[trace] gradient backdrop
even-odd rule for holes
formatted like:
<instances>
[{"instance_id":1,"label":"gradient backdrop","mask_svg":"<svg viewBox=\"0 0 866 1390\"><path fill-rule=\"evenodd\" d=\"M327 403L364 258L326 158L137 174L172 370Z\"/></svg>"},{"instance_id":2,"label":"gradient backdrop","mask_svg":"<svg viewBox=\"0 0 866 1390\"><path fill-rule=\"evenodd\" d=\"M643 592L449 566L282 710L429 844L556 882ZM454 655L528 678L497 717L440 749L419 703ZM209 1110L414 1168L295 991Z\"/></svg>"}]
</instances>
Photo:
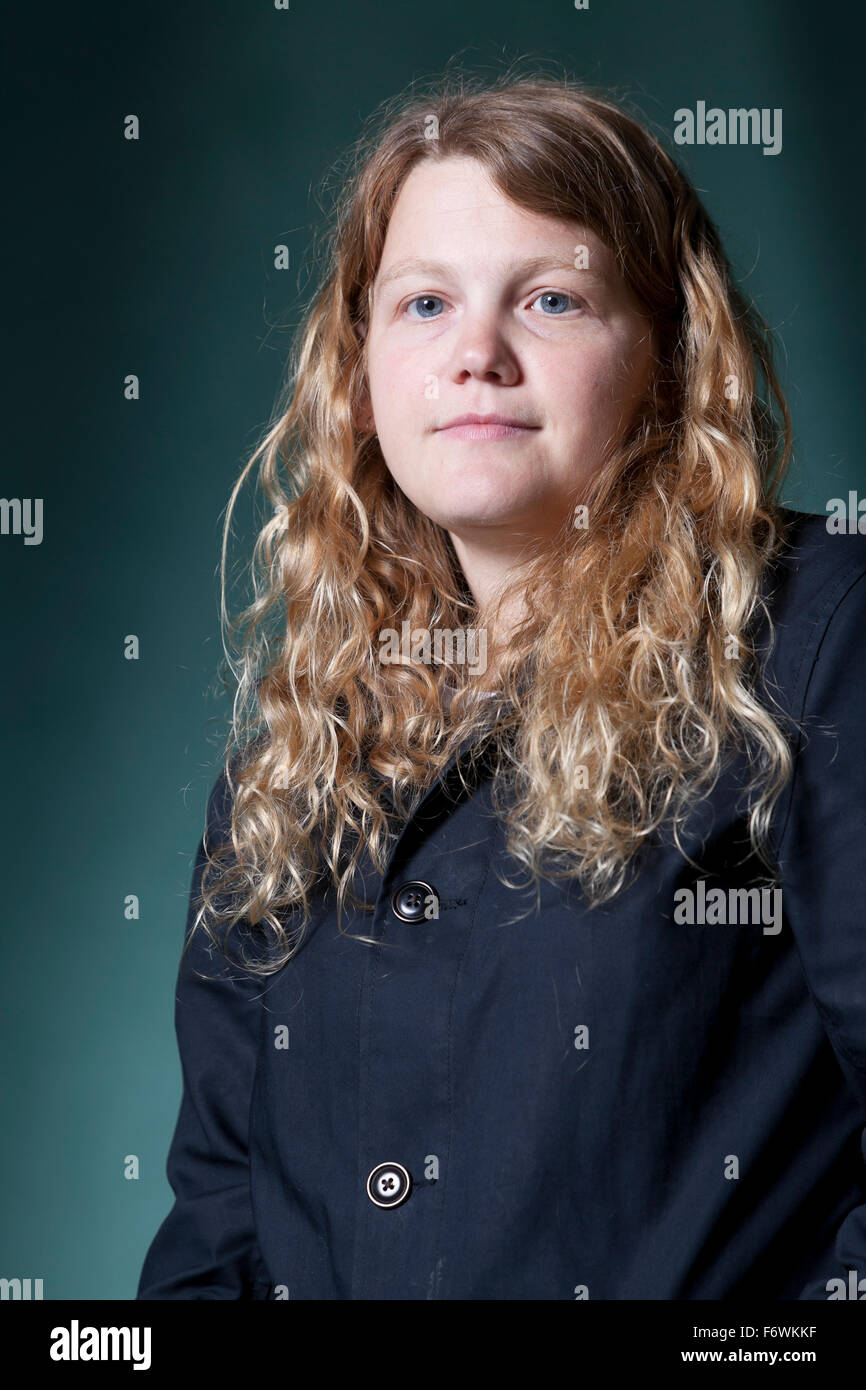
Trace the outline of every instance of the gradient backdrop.
<instances>
[{"instance_id":1,"label":"gradient backdrop","mask_svg":"<svg viewBox=\"0 0 866 1390\"><path fill-rule=\"evenodd\" d=\"M2 1232L0 1276L44 1279L44 1298L133 1298L145 1249L172 1201L163 1166L181 1095L172 1006L191 869L229 705L215 680L221 655L216 584L221 516L231 485L272 409L322 213L315 190L376 104L458 56L464 67L494 75L513 59L539 59L633 101L696 181L747 290L781 338L780 371L796 422L796 456L785 501L821 513L829 498L866 487L861 435L864 367L862 6L757 0L595 0L582 12L569 0L441 0L435 5L292 0L287 11L266 0L175 7L164 2L141 7L43 5L7 18L6 369L4 496L44 499L43 543L1 535L5 715ZM766 157L759 146L673 147L673 111L696 104L783 108L783 151ZM235 560L249 548L250 506L240 509ZM131 371L141 377L141 400L125 401L122 380ZM123 139L123 118L139 115L141 139ZM290 270L274 269L273 247L289 245ZM126 635L139 635L140 660L123 659ZM124 901L139 894L140 920L125 920ZM128 1154L138 1157L139 1178L124 1176Z\"/></svg>"}]
</instances>

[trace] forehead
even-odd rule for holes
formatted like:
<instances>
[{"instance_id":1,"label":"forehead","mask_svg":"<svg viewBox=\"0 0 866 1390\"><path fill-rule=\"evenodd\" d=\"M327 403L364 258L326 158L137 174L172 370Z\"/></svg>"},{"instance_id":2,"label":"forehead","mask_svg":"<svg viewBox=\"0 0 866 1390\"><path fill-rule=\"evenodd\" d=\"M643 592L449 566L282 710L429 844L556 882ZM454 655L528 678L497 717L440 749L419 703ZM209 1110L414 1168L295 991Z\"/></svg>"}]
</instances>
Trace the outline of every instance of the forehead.
<instances>
[{"instance_id":1,"label":"forehead","mask_svg":"<svg viewBox=\"0 0 866 1390\"><path fill-rule=\"evenodd\" d=\"M614 256L604 242L582 222L563 219L518 206L497 188L480 161L456 156L440 160L424 159L412 169L402 185L391 213L376 282L378 286L403 259L414 258L441 261L459 253L462 258L482 258L488 266L494 246L497 261L509 261L513 252L519 249L533 255L559 251L571 261L576 245L587 246L589 264L597 274L618 279Z\"/></svg>"}]
</instances>

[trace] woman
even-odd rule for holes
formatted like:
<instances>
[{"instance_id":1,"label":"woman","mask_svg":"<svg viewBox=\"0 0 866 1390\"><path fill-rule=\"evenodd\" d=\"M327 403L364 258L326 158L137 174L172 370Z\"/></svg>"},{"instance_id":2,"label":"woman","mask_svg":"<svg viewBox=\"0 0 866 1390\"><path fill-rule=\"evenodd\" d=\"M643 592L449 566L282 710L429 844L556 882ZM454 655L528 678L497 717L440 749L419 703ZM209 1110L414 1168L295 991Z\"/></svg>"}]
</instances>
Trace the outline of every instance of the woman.
<instances>
[{"instance_id":1,"label":"woman","mask_svg":"<svg viewBox=\"0 0 866 1390\"><path fill-rule=\"evenodd\" d=\"M859 718L866 542L778 504L791 433L765 326L736 290L717 234L691 186L650 133L609 100L543 76L449 89L406 103L360 144L284 401L231 497L256 461L273 511L255 546L256 602L241 616L234 731L196 862L176 1013L185 1089L167 1169L177 1200L147 1253L138 1298L373 1299L827 1299L866 1274L866 1171L858 1148L866 1104L866 962L859 835L866 738Z\"/></svg>"}]
</instances>

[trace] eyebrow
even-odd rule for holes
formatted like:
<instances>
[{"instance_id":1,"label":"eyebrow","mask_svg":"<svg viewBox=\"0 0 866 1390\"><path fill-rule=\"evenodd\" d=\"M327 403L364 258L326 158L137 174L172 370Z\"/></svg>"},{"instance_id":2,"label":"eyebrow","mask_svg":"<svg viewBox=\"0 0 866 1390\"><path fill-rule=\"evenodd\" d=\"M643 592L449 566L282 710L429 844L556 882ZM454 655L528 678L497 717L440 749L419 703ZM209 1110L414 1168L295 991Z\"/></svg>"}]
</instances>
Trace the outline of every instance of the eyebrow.
<instances>
[{"instance_id":1,"label":"eyebrow","mask_svg":"<svg viewBox=\"0 0 866 1390\"><path fill-rule=\"evenodd\" d=\"M578 271L583 279L588 279L597 284L606 283L607 277L602 273L588 269L581 269L570 262L559 257L542 255L501 268L505 271L511 271L514 276L531 274L545 270L557 270ZM419 258L407 258L396 263L374 286L376 295L389 283L414 273L446 277L454 273L454 267L444 262Z\"/></svg>"}]
</instances>

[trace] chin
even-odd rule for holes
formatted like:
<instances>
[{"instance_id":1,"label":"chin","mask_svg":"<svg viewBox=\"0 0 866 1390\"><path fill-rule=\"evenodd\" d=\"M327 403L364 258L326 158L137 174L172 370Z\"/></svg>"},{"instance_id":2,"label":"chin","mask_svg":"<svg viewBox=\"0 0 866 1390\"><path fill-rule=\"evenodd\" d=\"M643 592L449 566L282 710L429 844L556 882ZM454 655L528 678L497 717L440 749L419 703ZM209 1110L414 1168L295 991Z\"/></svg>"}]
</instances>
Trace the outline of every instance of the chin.
<instances>
[{"instance_id":1,"label":"chin","mask_svg":"<svg viewBox=\"0 0 866 1390\"><path fill-rule=\"evenodd\" d=\"M505 496L502 482L485 478L473 486L473 480L454 480L447 486L442 486L442 480L423 497L411 498L415 506L436 523L447 528L462 526L494 525L506 523L527 511L527 501Z\"/></svg>"},{"instance_id":2,"label":"chin","mask_svg":"<svg viewBox=\"0 0 866 1390\"><path fill-rule=\"evenodd\" d=\"M515 520L515 514L509 510L497 509L492 505L487 509L479 509L475 510L433 514L429 512L425 513L439 525L448 530L458 533L505 525Z\"/></svg>"}]
</instances>

